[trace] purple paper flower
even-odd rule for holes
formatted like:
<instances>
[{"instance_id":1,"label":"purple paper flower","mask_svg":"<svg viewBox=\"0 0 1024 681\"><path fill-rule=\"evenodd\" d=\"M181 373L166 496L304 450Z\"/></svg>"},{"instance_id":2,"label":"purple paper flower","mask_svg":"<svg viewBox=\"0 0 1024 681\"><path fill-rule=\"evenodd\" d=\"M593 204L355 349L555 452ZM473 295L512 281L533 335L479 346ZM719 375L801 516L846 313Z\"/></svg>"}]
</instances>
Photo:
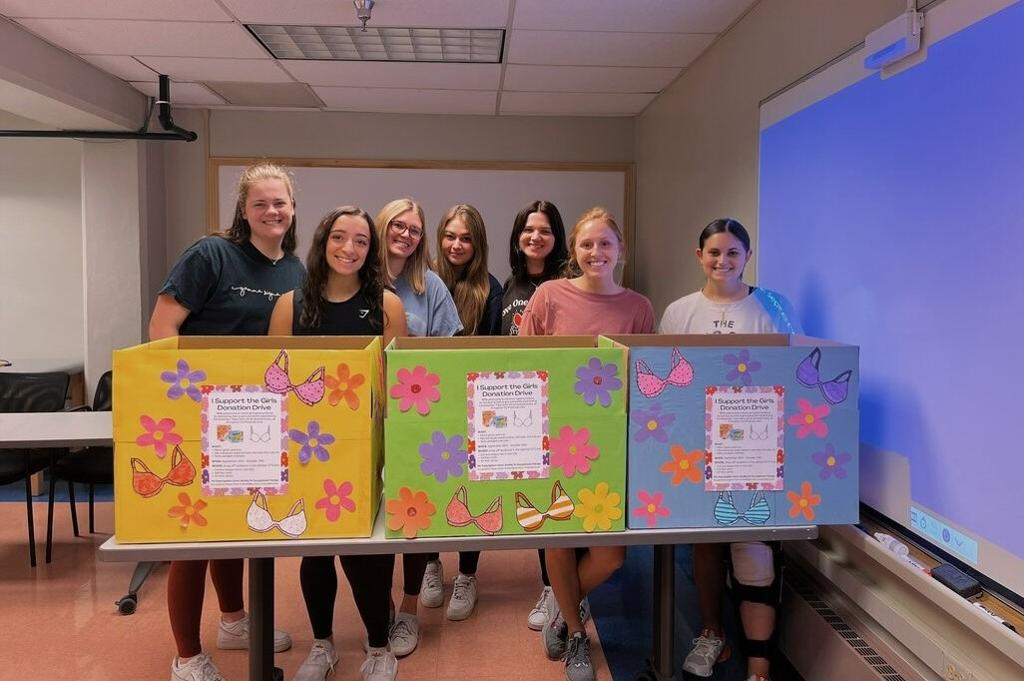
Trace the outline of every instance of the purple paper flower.
<instances>
[{"instance_id":1,"label":"purple paper flower","mask_svg":"<svg viewBox=\"0 0 1024 681\"><path fill-rule=\"evenodd\" d=\"M280 476L281 482L287 482L289 478L289 472L287 469L283 469L281 472Z\"/></svg>"},{"instance_id":2,"label":"purple paper flower","mask_svg":"<svg viewBox=\"0 0 1024 681\"><path fill-rule=\"evenodd\" d=\"M759 361L752 359L747 349L743 349L736 355L730 353L723 356L723 360L725 364L732 368L726 373L725 381L734 381L738 379L744 385L748 386L752 384L752 378L751 373L760 369L762 365Z\"/></svg>"},{"instance_id":3,"label":"purple paper flower","mask_svg":"<svg viewBox=\"0 0 1024 681\"><path fill-rule=\"evenodd\" d=\"M545 452L542 456L542 465L546 466L551 464L550 463L550 456L549 452Z\"/></svg>"},{"instance_id":4,"label":"purple paper flower","mask_svg":"<svg viewBox=\"0 0 1024 681\"><path fill-rule=\"evenodd\" d=\"M329 445L335 443L335 437L328 433L320 433L320 424L316 421L309 421L306 433L296 429L289 430L289 438L300 445L299 460L300 464L307 464L315 454L318 460L325 462L329 460L330 456L328 451L324 445Z\"/></svg>"},{"instance_id":5,"label":"purple paper flower","mask_svg":"<svg viewBox=\"0 0 1024 681\"><path fill-rule=\"evenodd\" d=\"M195 402L201 401L201 393L197 384L202 381L206 380L206 374L204 370L199 369L192 371L185 359L178 359L175 371L163 371L160 376L161 381L171 384L166 393L168 398L176 400L186 394Z\"/></svg>"},{"instance_id":6,"label":"purple paper flower","mask_svg":"<svg viewBox=\"0 0 1024 681\"><path fill-rule=\"evenodd\" d=\"M828 479L834 475L838 479L843 479L848 475L845 467L852 459L852 455L846 452L836 454L833 444L828 443L823 451L815 452L812 455L813 462L822 467L819 473L820 479L824 480Z\"/></svg>"},{"instance_id":7,"label":"purple paper flower","mask_svg":"<svg viewBox=\"0 0 1024 681\"><path fill-rule=\"evenodd\" d=\"M647 409L638 408L631 412L631 418L637 427L634 433L634 439L638 444L652 438L658 442L665 443L668 439L665 428L673 423L676 415L661 412L661 405L655 404Z\"/></svg>"},{"instance_id":8,"label":"purple paper flower","mask_svg":"<svg viewBox=\"0 0 1024 681\"><path fill-rule=\"evenodd\" d=\"M468 464L470 469L475 469L476 465L476 459L475 455L469 455L468 460Z\"/></svg>"},{"instance_id":9,"label":"purple paper flower","mask_svg":"<svg viewBox=\"0 0 1024 681\"><path fill-rule=\"evenodd\" d=\"M210 474L208 469L204 468L202 472L202 481L204 485L208 484L210 480Z\"/></svg>"},{"instance_id":10,"label":"purple paper flower","mask_svg":"<svg viewBox=\"0 0 1024 681\"><path fill-rule=\"evenodd\" d=\"M419 446L419 451L423 460L420 467L423 474L434 476L438 482L445 482L448 476L459 476L463 474L462 465L468 463L468 456L466 451L463 447L463 435L455 434L449 440L441 431L434 431L431 442L423 443Z\"/></svg>"},{"instance_id":11,"label":"purple paper flower","mask_svg":"<svg viewBox=\"0 0 1024 681\"><path fill-rule=\"evenodd\" d=\"M617 365L613 363L603 364L599 358L592 357L586 365L576 368L577 381L574 386L575 392L581 395L587 405L593 405L599 400L602 406L607 407L611 405L611 398L610 391L619 390L622 386L621 380L617 377L618 369Z\"/></svg>"}]
</instances>

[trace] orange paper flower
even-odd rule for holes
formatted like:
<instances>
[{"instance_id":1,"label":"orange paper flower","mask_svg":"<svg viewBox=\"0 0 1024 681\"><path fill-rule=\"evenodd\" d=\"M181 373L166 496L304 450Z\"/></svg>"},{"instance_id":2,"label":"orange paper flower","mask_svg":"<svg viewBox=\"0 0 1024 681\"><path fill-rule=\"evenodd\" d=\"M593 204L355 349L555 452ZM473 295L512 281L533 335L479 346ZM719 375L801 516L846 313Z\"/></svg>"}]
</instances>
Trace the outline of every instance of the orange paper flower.
<instances>
[{"instance_id":1,"label":"orange paper flower","mask_svg":"<svg viewBox=\"0 0 1024 681\"><path fill-rule=\"evenodd\" d=\"M399 491L399 499L386 500L386 511L388 515L387 528L392 531L402 531L405 538L414 539L419 531L427 529L431 523L430 517L435 513L436 509L425 492L421 491L414 492L407 487L402 487Z\"/></svg>"},{"instance_id":2,"label":"orange paper flower","mask_svg":"<svg viewBox=\"0 0 1024 681\"><path fill-rule=\"evenodd\" d=\"M805 519L809 521L813 521L815 517L814 507L821 503L821 496L813 493L812 487L810 481L804 481L801 486L801 492L799 495L793 491L787 491L787 497L792 505L789 511L789 517L794 518L802 513Z\"/></svg>"},{"instance_id":3,"label":"orange paper flower","mask_svg":"<svg viewBox=\"0 0 1024 681\"><path fill-rule=\"evenodd\" d=\"M672 486L679 486L685 480L697 484L701 483L703 479L703 462L705 454L703 450L697 450L688 454L680 445L672 445L670 449L671 459L660 466L659 470L672 476L671 482Z\"/></svg>"},{"instance_id":4,"label":"orange paper flower","mask_svg":"<svg viewBox=\"0 0 1024 681\"><path fill-rule=\"evenodd\" d=\"M168 511L168 516L174 518L180 518L180 525L182 529L187 529L191 523L201 527L205 527L208 521L201 515L201 511L207 507L207 503L200 498L193 503L187 493L181 492L178 496L179 506L171 506Z\"/></svg>"},{"instance_id":5,"label":"orange paper flower","mask_svg":"<svg viewBox=\"0 0 1024 681\"><path fill-rule=\"evenodd\" d=\"M328 396L330 406L337 406L343 398L348 406L353 411L359 408L360 402L356 391L365 381L365 377L361 374L350 375L350 369L346 363L339 363L336 369L336 376L325 375L325 382L327 389L331 391Z\"/></svg>"}]
</instances>

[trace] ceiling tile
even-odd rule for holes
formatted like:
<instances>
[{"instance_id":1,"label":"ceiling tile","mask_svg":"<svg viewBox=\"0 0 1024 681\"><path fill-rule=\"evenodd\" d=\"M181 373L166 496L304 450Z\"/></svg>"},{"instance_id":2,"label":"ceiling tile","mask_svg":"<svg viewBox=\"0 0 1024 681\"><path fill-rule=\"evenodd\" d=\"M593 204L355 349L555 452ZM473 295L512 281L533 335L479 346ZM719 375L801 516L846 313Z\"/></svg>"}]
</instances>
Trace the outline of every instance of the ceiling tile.
<instances>
[{"instance_id":1,"label":"ceiling tile","mask_svg":"<svg viewBox=\"0 0 1024 681\"><path fill-rule=\"evenodd\" d=\"M519 29L632 32L720 33L754 4L752 0L630 0L626 2L621 0L517 0L513 28Z\"/></svg>"},{"instance_id":2,"label":"ceiling tile","mask_svg":"<svg viewBox=\"0 0 1024 681\"><path fill-rule=\"evenodd\" d=\"M323 61L282 60L281 65L298 80L316 86L398 88L497 90L500 79L501 66L497 64L453 64Z\"/></svg>"},{"instance_id":3,"label":"ceiling tile","mask_svg":"<svg viewBox=\"0 0 1024 681\"><path fill-rule=\"evenodd\" d=\"M256 58L267 57L266 53L246 30L233 23L199 23L152 21L26 19L19 22L34 33L53 44L78 54L215 57Z\"/></svg>"},{"instance_id":4,"label":"ceiling tile","mask_svg":"<svg viewBox=\"0 0 1024 681\"><path fill-rule=\"evenodd\" d=\"M446 0L442 2L418 0L388 0L373 7L370 23L377 26L473 27L502 28L507 25L509 0ZM277 23L307 25L312 24L342 26L358 25L353 4L339 0L303 0L299 2L282 2L278 0L221 0L228 10L244 23Z\"/></svg>"},{"instance_id":5,"label":"ceiling tile","mask_svg":"<svg viewBox=\"0 0 1024 681\"><path fill-rule=\"evenodd\" d=\"M507 67L503 87L505 91L549 92L638 93L657 93L666 87L680 72L679 68L671 67L655 68L633 67L553 66L518 65L512 64Z\"/></svg>"},{"instance_id":6,"label":"ceiling tile","mask_svg":"<svg viewBox=\"0 0 1024 681\"><path fill-rule=\"evenodd\" d=\"M469 114L494 115L497 92L459 90L422 90L416 91L404 89L372 88L316 87L315 91L325 103L328 109L350 111L393 113L439 114Z\"/></svg>"},{"instance_id":7,"label":"ceiling tile","mask_svg":"<svg viewBox=\"0 0 1024 681\"><path fill-rule=\"evenodd\" d=\"M107 0L86 2L82 0L0 0L0 14L13 18L30 17L34 18L117 19L139 19L185 21L230 21L231 17L213 0L174 0L170 2L155 2L151 0Z\"/></svg>"},{"instance_id":8,"label":"ceiling tile","mask_svg":"<svg viewBox=\"0 0 1024 681\"><path fill-rule=\"evenodd\" d=\"M511 34L508 64L523 64L680 67L686 66L714 40L714 35L701 35L658 33L629 33L514 30Z\"/></svg>"},{"instance_id":9,"label":"ceiling tile","mask_svg":"<svg viewBox=\"0 0 1024 681\"><path fill-rule=\"evenodd\" d=\"M128 56L89 55L82 58L108 73L127 81L143 81L151 79L155 80L158 74L132 57Z\"/></svg>"},{"instance_id":10,"label":"ceiling tile","mask_svg":"<svg viewBox=\"0 0 1024 681\"><path fill-rule=\"evenodd\" d=\"M225 105L225 101L201 84L195 83L171 83L171 100L174 105L208 106ZM156 82L131 82L135 88L148 95L154 97L158 97L158 86Z\"/></svg>"},{"instance_id":11,"label":"ceiling tile","mask_svg":"<svg viewBox=\"0 0 1024 681\"><path fill-rule=\"evenodd\" d=\"M292 82L292 78L275 63L272 58L255 59L194 58L185 57L140 57L139 60L160 74L169 75L173 80L203 82L211 81L260 82Z\"/></svg>"},{"instance_id":12,"label":"ceiling tile","mask_svg":"<svg viewBox=\"0 0 1024 681\"><path fill-rule=\"evenodd\" d=\"M205 85L234 106L253 107L306 108L318 109L323 105L307 85L293 82L285 83L218 82L204 82Z\"/></svg>"},{"instance_id":13,"label":"ceiling tile","mask_svg":"<svg viewBox=\"0 0 1024 681\"><path fill-rule=\"evenodd\" d=\"M549 93L521 92L504 92L501 97L500 114L505 115L559 115L582 116L629 116L639 114L646 105L656 97L655 93L642 94Z\"/></svg>"}]
</instances>

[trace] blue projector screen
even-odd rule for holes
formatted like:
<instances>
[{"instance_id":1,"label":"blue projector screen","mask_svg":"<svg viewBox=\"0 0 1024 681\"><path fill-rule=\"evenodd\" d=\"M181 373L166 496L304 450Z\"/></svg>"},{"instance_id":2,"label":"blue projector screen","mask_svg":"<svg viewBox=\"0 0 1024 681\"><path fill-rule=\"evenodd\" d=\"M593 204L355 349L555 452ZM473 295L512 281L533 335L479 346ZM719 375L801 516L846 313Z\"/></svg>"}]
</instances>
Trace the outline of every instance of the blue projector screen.
<instances>
[{"instance_id":1,"label":"blue projector screen","mask_svg":"<svg viewBox=\"0 0 1024 681\"><path fill-rule=\"evenodd\" d=\"M760 157L759 282L792 297L808 333L861 346L862 453L866 453L861 498L874 506L876 499L904 499L900 507L879 510L1021 594L1024 550L1024 162L1024 5L1017 3L930 45L925 61L885 80L873 74L762 129ZM902 467L909 472L909 482L892 473Z\"/></svg>"}]
</instances>

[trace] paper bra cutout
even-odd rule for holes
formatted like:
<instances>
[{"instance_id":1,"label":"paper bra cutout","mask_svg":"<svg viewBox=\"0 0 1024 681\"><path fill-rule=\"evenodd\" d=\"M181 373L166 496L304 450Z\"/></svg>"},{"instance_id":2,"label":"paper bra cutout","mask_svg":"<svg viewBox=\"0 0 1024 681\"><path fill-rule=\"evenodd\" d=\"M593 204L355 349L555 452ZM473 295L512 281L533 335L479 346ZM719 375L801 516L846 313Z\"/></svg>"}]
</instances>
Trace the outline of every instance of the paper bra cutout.
<instances>
[{"instance_id":1,"label":"paper bra cutout","mask_svg":"<svg viewBox=\"0 0 1024 681\"><path fill-rule=\"evenodd\" d=\"M132 457L130 461L133 475L132 486L134 491L145 498L152 497L159 493L165 484L180 486L186 486L192 483L195 478L196 470L194 466L184 453L179 446L175 446L171 458L171 467L166 477L162 478L151 471L141 459Z\"/></svg>"},{"instance_id":2,"label":"paper bra cutout","mask_svg":"<svg viewBox=\"0 0 1024 681\"><path fill-rule=\"evenodd\" d=\"M718 523L726 525L733 525L741 519L753 525L764 525L771 516L771 507L763 492L757 492L753 496L747 510L741 513L736 508L733 501L732 492L720 492L714 507L714 517Z\"/></svg>"},{"instance_id":3,"label":"paper bra cutout","mask_svg":"<svg viewBox=\"0 0 1024 681\"><path fill-rule=\"evenodd\" d=\"M462 527L474 523L484 534L493 535L501 531L503 525L502 504L500 495L493 500L483 513L474 517L468 507L466 487L461 484L451 499L446 509L446 518L449 524L455 527Z\"/></svg>"},{"instance_id":4,"label":"paper bra cutout","mask_svg":"<svg viewBox=\"0 0 1024 681\"><path fill-rule=\"evenodd\" d=\"M317 369L301 383L296 385L292 383L289 374L289 359L285 350L281 350L278 355L265 372L264 381L268 390L277 394L285 395L291 390L305 404L312 406L321 401L325 392L324 377L325 371L323 366Z\"/></svg>"},{"instance_id":5,"label":"paper bra cutout","mask_svg":"<svg viewBox=\"0 0 1024 681\"><path fill-rule=\"evenodd\" d=\"M823 398L829 403L833 405L839 404L847 399L850 379L852 375L852 370L845 370L830 381L820 382L819 367L822 352L817 347L796 367L796 380L802 385L809 388L818 388Z\"/></svg>"},{"instance_id":6,"label":"paper bra cutout","mask_svg":"<svg viewBox=\"0 0 1024 681\"><path fill-rule=\"evenodd\" d=\"M291 537L301 536L307 530L307 520L304 509L304 499L299 499L293 504L287 515L279 521L274 520L268 509L265 495L260 491L253 495L252 500L246 514L246 521L249 528L254 531L264 533L276 527L283 533Z\"/></svg>"},{"instance_id":7,"label":"paper bra cutout","mask_svg":"<svg viewBox=\"0 0 1024 681\"><path fill-rule=\"evenodd\" d=\"M652 398L661 394L668 385L680 387L688 385L692 382L694 374L692 366L681 354L678 348L673 348L672 355L672 367L667 376L663 379L657 376L650 368L644 360L638 360L635 365L636 371L636 380L638 388L645 397Z\"/></svg>"},{"instance_id":8,"label":"paper bra cutout","mask_svg":"<svg viewBox=\"0 0 1024 681\"><path fill-rule=\"evenodd\" d=\"M522 527L529 532L539 529L544 523L546 518L561 521L571 518L575 509L574 504L561 485L560 481L556 481L551 492L551 503L547 510L543 512L539 511L522 492L515 492L517 520Z\"/></svg>"}]
</instances>

